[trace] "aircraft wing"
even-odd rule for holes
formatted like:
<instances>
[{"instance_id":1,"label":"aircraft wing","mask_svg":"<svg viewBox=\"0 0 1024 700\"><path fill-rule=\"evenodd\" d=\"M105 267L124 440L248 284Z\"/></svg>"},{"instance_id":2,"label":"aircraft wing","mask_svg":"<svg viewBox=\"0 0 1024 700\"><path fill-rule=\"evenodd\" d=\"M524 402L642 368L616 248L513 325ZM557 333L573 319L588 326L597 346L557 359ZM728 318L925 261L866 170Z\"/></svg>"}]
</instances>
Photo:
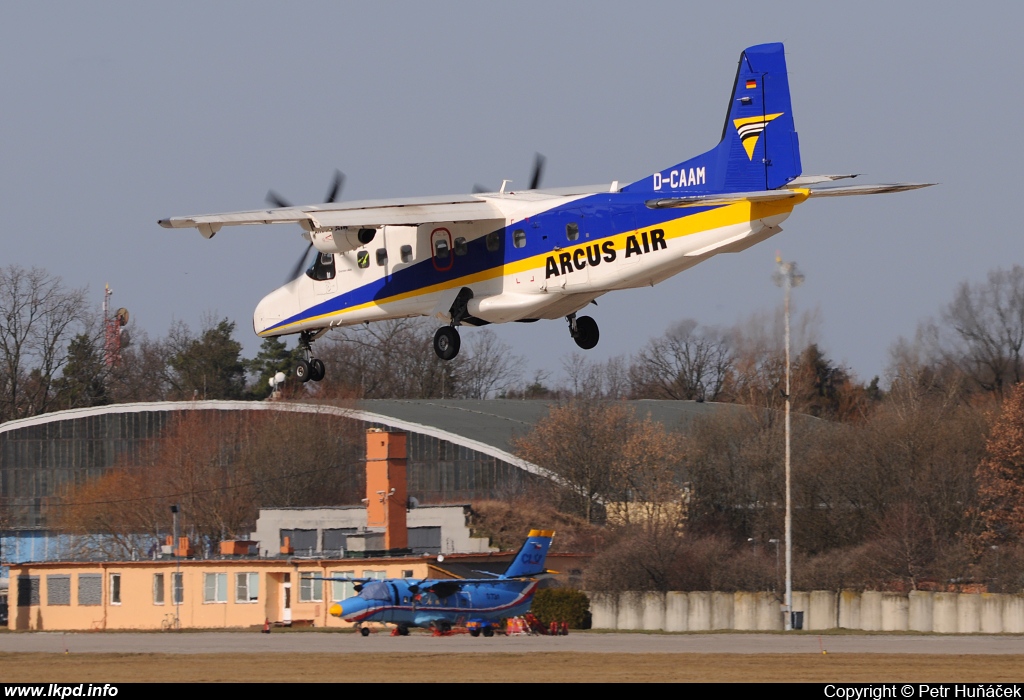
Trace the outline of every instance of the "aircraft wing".
<instances>
[{"instance_id":1,"label":"aircraft wing","mask_svg":"<svg viewBox=\"0 0 1024 700\"><path fill-rule=\"evenodd\" d=\"M382 200L257 210L197 216L172 217L158 221L163 228L197 228L204 237L210 238L224 226L287 223L304 223L304 228L349 227L378 227L388 225L416 225L421 223L471 221L505 218L503 212L487 198L470 195L457 195L446 197L429 197L398 200Z\"/></svg>"},{"instance_id":2,"label":"aircraft wing","mask_svg":"<svg viewBox=\"0 0 1024 700\"><path fill-rule=\"evenodd\" d=\"M852 185L814 189L802 187L709 195L699 195L648 200L646 206L653 209L716 206L726 205L741 202L760 202L784 200L802 196L811 197L829 197L876 194L907 191L931 186L936 183L894 183L873 185ZM821 182L856 176L819 176L807 178L808 181Z\"/></svg>"}]
</instances>

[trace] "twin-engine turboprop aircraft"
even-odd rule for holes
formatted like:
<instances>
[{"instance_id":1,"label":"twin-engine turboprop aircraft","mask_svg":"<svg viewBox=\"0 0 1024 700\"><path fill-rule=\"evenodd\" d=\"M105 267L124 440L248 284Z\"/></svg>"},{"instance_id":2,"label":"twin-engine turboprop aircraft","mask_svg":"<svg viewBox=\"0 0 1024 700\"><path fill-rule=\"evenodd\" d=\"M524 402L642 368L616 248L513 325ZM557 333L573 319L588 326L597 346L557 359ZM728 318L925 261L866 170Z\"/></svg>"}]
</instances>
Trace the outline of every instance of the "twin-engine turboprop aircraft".
<instances>
[{"instance_id":1,"label":"twin-engine turboprop aircraft","mask_svg":"<svg viewBox=\"0 0 1024 700\"><path fill-rule=\"evenodd\" d=\"M525 614L529 610L539 583L538 576L546 573L545 562L554 531L531 530L526 541L504 573L487 579L387 579L381 580L342 578L328 579L334 581L357 582L358 595L333 604L328 612L332 615L354 623L364 636L369 635L368 621L395 624L400 635L407 635L411 627L432 628L443 633L455 627L467 627L472 635L491 637L500 626L501 620Z\"/></svg>"},{"instance_id":2,"label":"twin-engine turboprop aircraft","mask_svg":"<svg viewBox=\"0 0 1024 700\"><path fill-rule=\"evenodd\" d=\"M924 183L816 188L809 187L854 175L803 176L793 116L783 45L776 42L747 48L741 56L721 141L714 149L630 184L538 190L539 169L530 190L511 190L504 183L498 192L406 199L334 203L341 181L337 179L325 205L291 206L271 194L275 209L163 219L158 223L167 228L196 228L208 239L226 225L296 223L319 254L306 272L264 297L254 312L254 329L261 337L298 334L307 357L295 369L299 380L323 379L324 364L313 356L311 342L332 327L404 317L433 316L442 323L433 340L437 356L448 361L460 352L459 326L566 318L572 339L583 349L593 348L600 338L597 322L577 313L603 294L614 290L653 285L719 253L741 251L777 233L795 206L812 197L871 194L927 187Z\"/></svg>"}]
</instances>

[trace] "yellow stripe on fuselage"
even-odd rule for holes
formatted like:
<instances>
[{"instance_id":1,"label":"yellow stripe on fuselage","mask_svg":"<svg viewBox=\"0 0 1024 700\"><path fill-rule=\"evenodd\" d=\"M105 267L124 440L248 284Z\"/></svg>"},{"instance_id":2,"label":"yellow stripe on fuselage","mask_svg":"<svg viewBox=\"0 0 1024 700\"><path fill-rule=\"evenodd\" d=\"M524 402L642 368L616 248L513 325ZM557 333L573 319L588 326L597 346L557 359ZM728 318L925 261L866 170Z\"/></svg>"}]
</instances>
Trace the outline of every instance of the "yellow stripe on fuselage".
<instances>
[{"instance_id":1,"label":"yellow stripe on fuselage","mask_svg":"<svg viewBox=\"0 0 1024 700\"><path fill-rule=\"evenodd\" d=\"M766 202L756 202L744 201L716 208L708 211L682 216L647 228L659 228L664 231L666 240L677 239L702 232L750 221L790 213L796 205L806 200L809 194L808 189L793 189L797 196L788 199ZM339 317L374 306L380 307L388 304L435 293L488 280L544 267L547 257L553 253L549 251L504 265L500 265L486 270L371 302L367 302L344 309L306 318L287 325L273 328L273 335L280 335L289 328L315 321ZM616 252L625 251L627 237L638 233L642 229L633 229L601 238L589 240L575 245L562 248L558 251L571 253L577 249L611 241Z\"/></svg>"}]
</instances>

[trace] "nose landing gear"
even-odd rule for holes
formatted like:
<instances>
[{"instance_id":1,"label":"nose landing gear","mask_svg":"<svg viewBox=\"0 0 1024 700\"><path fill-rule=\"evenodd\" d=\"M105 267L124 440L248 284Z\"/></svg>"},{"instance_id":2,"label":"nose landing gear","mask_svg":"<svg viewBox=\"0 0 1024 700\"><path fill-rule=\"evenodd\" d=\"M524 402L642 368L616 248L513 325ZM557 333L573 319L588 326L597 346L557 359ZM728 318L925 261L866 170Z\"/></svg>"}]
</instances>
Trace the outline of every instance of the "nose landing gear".
<instances>
[{"instance_id":1,"label":"nose landing gear","mask_svg":"<svg viewBox=\"0 0 1024 700\"><path fill-rule=\"evenodd\" d=\"M324 329L315 333L304 331L300 333L299 345L305 355L305 359L300 359L295 368L295 376L300 382L304 383L310 380L318 382L322 380L325 376L326 369L324 364L320 359L313 357L311 345L313 341L327 330Z\"/></svg>"}]
</instances>

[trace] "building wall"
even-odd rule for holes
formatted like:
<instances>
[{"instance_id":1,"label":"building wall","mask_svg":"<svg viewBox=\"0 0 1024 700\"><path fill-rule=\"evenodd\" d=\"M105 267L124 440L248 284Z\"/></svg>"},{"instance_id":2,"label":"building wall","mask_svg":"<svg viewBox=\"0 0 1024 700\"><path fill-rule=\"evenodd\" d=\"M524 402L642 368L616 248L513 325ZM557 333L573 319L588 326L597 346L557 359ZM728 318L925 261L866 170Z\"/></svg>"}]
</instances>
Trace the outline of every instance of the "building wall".
<instances>
[{"instance_id":1,"label":"building wall","mask_svg":"<svg viewBox=\"0 0 1024 700\"><path fill-rule=\"evenodd\" d=\"M365 528L367 520L365 507L342 507L261 509L253 538L260 542L260 552L271 557L279 552L281 530L317 530L318 552L324 552L323 531L328 529ZM469 505L433 506L428 505L415 508L407 512L407 524L408 528L431 527L441 527L441 540L440 553L447 554L456 552L471 553L495 551L489 544L488 538L473 538L467 525Z\"/></svg>"},{"instance_id":2,"label":"building wall","mask_svg":"<svg viewBox=\"0 0 1024 700\"><path fill-rule=\"evenodd\" d=\"M98 563L47 563L11 565L9 630L158 630L172 624L176 614L182 628L251 627L284 621L284 589L290 585L292 623L326 627L347 627L351 624L328 615L331 602L353 595L351 585L319 580L307 588L312 595L303 595L302 572L325 578L342 571L354 576L427 578L428 559L313 560L226 560ZM238 601L236 594L236 574L256 574L258 589L255 601ZM224 574L225 587L222 601L206 601L207 575ZM82 604L82 577L99 576L100 594L93 604ZM181 571L183 594L180 606L174 605L171 588L174 573ZM154 575L163 574L163 603L154 601ZM27 599L22 581L37 580L36 599ZM119 576L120 602L113 600L113 578ZM319 582L319 596L314 590Z\"/></svg>"}]
</instances>

